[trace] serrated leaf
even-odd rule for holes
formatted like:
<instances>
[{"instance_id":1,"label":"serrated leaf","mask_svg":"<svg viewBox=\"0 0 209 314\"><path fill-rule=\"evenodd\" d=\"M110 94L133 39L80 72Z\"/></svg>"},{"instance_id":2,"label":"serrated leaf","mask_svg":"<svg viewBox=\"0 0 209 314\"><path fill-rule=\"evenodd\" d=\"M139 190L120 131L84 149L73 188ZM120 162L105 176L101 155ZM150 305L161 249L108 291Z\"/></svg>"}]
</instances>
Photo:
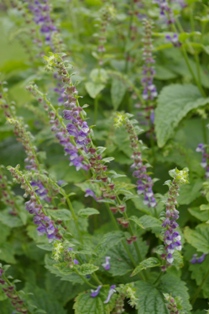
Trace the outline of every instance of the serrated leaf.
<instances>
[{"instance_id":1,"label":"serrated leaf","mask_svg":"<svg viewBox=\"0 0 209 314\"><path fill-rule=\"evenodd\" d=\"M143 216L139 218L134 216L131 216L130 219L132 221L141 228L144 229L150 229L154 232L161 232L162 228L162 222L158 219L149 215L143 215Z\"/></svg>"},{"instance_id":2,"label":"serrated leaf","mask_svg":"<svg viewBox=\"0 0 209 314\"><path fill-rule=\"evenodd\" d=\"M197 87L190 84L186 85L174 84L163 88L158 98L158 103L157 107L155 111L155 127L158 145L159 147L163 147L167 141L169 139L173 136L175 129L183 118L192 110L202 107L209 103L209 98L202 98L200 93Z\"/></svg>"},{"instance_id":3,"label":"serrated leaf","mask_svg":"<svg viewBox=\"0 0 209 314\"><path fill-rule=\"evenodd\" d=\"M57 210L47 210L47 214L51 216L53 218L59 220L67 221L72 219L72 216L70 211L66 209L59 209Z\"/></svg>"},{"instance_id":4,"label":"serrated leaf","mask_svg":"<svg viewBox=\"0 0 209 314\"><path fill-rule=\"evenodd\" d=\"M98 210L94 208L88 208L90 207L82 209L81 208L78 212L78 215L81 216L88 216L92 215L99 214L99 211Z\"/></svg>"},{"instance_id":5,"label":"serrated leaf","mask_svg":"<svg viewBox=\"0 0 209 314\"><path fill-rule=\"evenodd\" d=\"M5 242L6 242L6 240L9 235L11 231L11 228L5 225L0 222L0 228L1 232L0 243L1 244Z\"/></svg>"},{"instance_id":6,"label":"serrated leaf","mask_svg":"<svg viewBox=\"0 0 209 314\"><path fill-rule=\"evenodd\" d=\"M82 264L82 265L77 267L77 271L82 275L85 276L93 273L99 269L99 267L92 264L86 263L87 264Z\"/></svg>"},{"instance_id":7,"label":"serrated leaf","mask_svg":"<svg viewBox=\"0 0 209 314\"><path fill-rule=\"evenodd\" d=\"M100 83L88 82L85 85L85 87L88 93L92 98L96 98L96 97L105 87L105 85Z\"/></svg>"},{"instance_id":8,"label":"serrated leaf","mask_svg":"<svg viewBox=\"0 0 209 314\"><path fill-rule=\"evenodd\" d=\"M153 313L158 314L168 314L168 311L165 304L163 294L156 288L151 284L147 282L146 282L139 281L135 283L137 300L137 304L138 314L149 314Z\"/></svg>"},{"instance_id":9,"label":"serrated leaf","mask_svg":"<svg viewBox=\"0 0 209 314\"><path fill-rule=\"evenodd\" d=\"M182 299L182 303L183 311L186 313L190 313L190 312L192 308L190 303L189 302L189 297L188 290L186 286L186 283L180 279L180 278L175 275L171 274L168 273L161 278L161 283L159 289L160 289L162 293L167 293L173 296L174 297L179 297Z\"/></svg>"},{"instance_id":10,"label":"serrated leaf","mask_svg":"<svg viewBox=\"0 0 209 314\"><path fill-rule=\"evenodd\" d=\"M91 291L84 292L80 294L76 297L74 307L73 307L75 310L75 314L110 314L110 313L114 306L116 295L117 294L113 294L108 304L103 304L106 299L110 288L102 287L98 296L94 298L90 296Z\"/></svg>"},{"instance_id":11,"label":"serrated leaf","mask_svg":"<svg viewBox=\"0 0 209 314\"><path fill-rule=\"evenodd\" d=\"M159 259L157 258L151 257L149 258L148 258L142 261L134 270L131 275L132 276L134 276L140 272L145 269L150 268L156 267L161 265L161 263Z\"/></svg>"},{"instance_id":12,"label":"serrated leaf","mask_svg":"<svg viewBox=\"0 0 209 314\"><path fill-rule=\"evenodd\" d=\"M45 257L45 267L53 274L61 278L61 280L63 280L71 282L74 284L82 284L84 283L80 276L75 273L65 262L56 262L47 255Z\"/></svg>"},{"instance_id":13,"label":"serrated leaf","mask_svg":"<svg viewBox=\"0 0 209 314\"><path fill-rule=\"evenodd\" d=\"M120 242L125 239L124 237L124 233L121 231L114 231L109 233L108 233L103 236L100 242L97 246L96 249L96 253L97 251L98 256L104 256L108 250L115 246Z\"/></svg>"},{"instance_id":14,"label":"serrated leaf","mask_svg":"<svg viewBox=\"0 0 209 314\"><path fill-rule=\"evenodd\" d=\"M184 233L185 238L187 241L189 243L194 247L196 248L198 252L207 253L209 253L209 228L208 224L203 223L205 224L200 224L195 228L197 229L193 230L188 227L185 228Z\"/></svg>"},{"instance_id":15,"label":"serrated leaf","mask_svg":"<svg viewBox=\"0 0 209 314\"><path fill-rule=\"evenodd\" d=\"M114 110L117 110L120 104L121 103L126 92L127 87L122 79L118 78L119 77L115 77L112 79L111 90L111 98Z\"/></svg>"}]
</instances>

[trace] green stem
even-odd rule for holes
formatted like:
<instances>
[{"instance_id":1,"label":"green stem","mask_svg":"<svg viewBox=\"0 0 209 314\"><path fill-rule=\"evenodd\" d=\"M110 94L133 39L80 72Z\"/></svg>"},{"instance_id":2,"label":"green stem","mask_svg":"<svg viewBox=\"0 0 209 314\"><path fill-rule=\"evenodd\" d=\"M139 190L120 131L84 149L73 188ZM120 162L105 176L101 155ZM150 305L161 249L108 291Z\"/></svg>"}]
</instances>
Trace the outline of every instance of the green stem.
<instances>
[{"instance_id":1,"label":"green stem","mask_svg":"<svg viewBox=\"0 0 209 314\"><path fill-rule=\"evenodd\" d=\"M130 0L130 16L128 30L127 38L125 46L125 51L127 46L127 45L130 38L131 32L131 28L133 21L133 15L134 5L134 1L132 0ZM126 52L125 68L125 73L128 73L129 63L128 56L129 58L129 52Z\"/></svg>"},{"instance_id":2,"label":"green stem","mask_svg":"<svg viewBox=\"0 0 209 314\"><path fill-rule=\"evenodd\" d=\"M99 95L97 95L94 101L94 122L96 125L98 114L98 109L99 99Z\"/></svg>"},{"instance_id":3,"label":"green stem","mask_svg":"<svg viewBox=\"0 0 209 314\"><path fill-rule=\"evenodd\" d=\"M95 286L89 282L86 278L79 273L75 267L74 269L75 273L89 286L92 288L94 288L94 289L98 287L96 286Z\"/></svg>"},{"instance_id":4,"label":"green stem","mask_svg":"<svg viewBox=\"0 0 209 314\"><path fill-rule=\"evenodd\" d=\"M190 64L188 55L186 50L182 44L181 50L183 57L188 68L192 77L196 84L199 89L199 90L203 97L206 97L205 93L201 85L201 83L194 73L194 72ZM178 27L181 32L185 32L184 31L181 25L178 20L179 19L176 19L176 23ZM198 63L196 59L196 66L198 70L197 72L201 71L200 70L199 60L198 58ZM177 29L174 24L173 27L173 28L176 33L178 33Z\"/></svg>"},{"instance_id":5,"label":"green stem","mask_svg":"<svg viewBox=\"0 0 209 314\"><path fill-rule=\"evenodd\" d=\"M203 286L208 278L209 274L209 268L201 283L191 299L191 303L193 306L195 302L198 297L199 294Z\"/></svg>"}]
</instances>

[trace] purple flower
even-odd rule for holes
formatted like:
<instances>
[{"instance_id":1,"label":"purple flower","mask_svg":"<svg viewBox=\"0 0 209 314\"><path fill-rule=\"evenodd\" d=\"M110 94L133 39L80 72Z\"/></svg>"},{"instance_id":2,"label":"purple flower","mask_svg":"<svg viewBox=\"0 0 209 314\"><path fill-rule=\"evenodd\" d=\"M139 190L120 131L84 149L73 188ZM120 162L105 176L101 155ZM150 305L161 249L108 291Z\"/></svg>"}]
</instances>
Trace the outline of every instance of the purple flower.
<instances>
[{"instance_id":1,"label":"purple flower","mask_svg":"<svg viewBox=\"0 0 209 314\"><path fill-rule=\"evenodd\" d=\"M94 298L95 297L98 295L102 286L100 285L99 285L96 290L91 290L91 292L90 296Z\"/></svg>"},{"instance_id":2,"label":"purple flower","mask_svg":"<svg viewBox=\"0 0 209 314\"><path fill-rule=\"evenodd\" d=\"M202 160L200 164L201 164L201 165L205 170L205 176L207 180L209 177L209 155L206 150L206 145L205 145L201 143L201 144L198 145L196 149L196 152L201 152L202 154Z\"/></svg>"},{"instance_id":3,"label":"purple flower","mask_svg":"<svg viewBox=\"0 0 209 314\"><path fill-rule=\"evenodd\" d=\"M110 300L111 296L116 292L115 287L116 289L116 285L112 285L110 288L107 298L104 302L106 305Z\"/></svg>"},{"instance_id":4,"label":"purple flower","mask_svg":"<svg viewBox=\"0 0 209 314\"><path fill-rule=\"evenodd\" d=\"M74 259L73 262L76 266L77 265L79 264L79 261L76 259Z\"/></svg>"},{"instance_id":5,"label":"purple flower","mask_svg":"<svg viewBox=\"0 0 209 314\"><path fill-rule=\"evenodd\" d=\"M110 270L110 258L112 257L106 256L105 259L105 263L102 264L103 268L106 270Z\"/></svg>"},{"instance_id":6,"label":"purple flower","mask_svg":"<svg viewBox=\"0 0 209 314\"><path fill-rule=\"evenodd\" d=\"M48 192L40 181L31 181L31 183L30 183L32 187L36 187L35 191L38 196L43 200L47 202L50 202L51 200L50 196L49 198L48 196Z\"/></svg>"},{"instance_id":7,"label":"purple flower","mask_svg":"<svg viewBox=\"0 0 209 314\"><path fill-rule=\"evenodd\" d=\"M57 31L57 30L51 19L50 14L50 7L47 0L43 0L37 1L35 0L30 2L28 6L29 9L32 13L34 17L34 22L38 25L40 26L40 32L44 35L45 39L45 43L49 44L53 47L52 38L53 33Z\"/></svg>"},{"instance_id":8,"label":"purple flower","mask_svg":"<svg viewBox=\"0 0 209 314\"><path fill-rule=\"evenodd\" d=\"M196 263L200 264L204 261L207 255L208 254L202 254L198 259L197 254L194 254L191 260L190 259L190 263L194 264L198 264Z\"/></svg>"},{"instance_id":9,"label":"purple flower","mask_svg":"<svg viewBox=\"0 0 209 314\"><path fill-rule=\"evenodd\" d=\"M172 43L174 47L179 47L181 46L181 42L180 44L178 36L176 33L172 35L167 34L166 37L165 35L166 40Z\"/></svg>"}]
</instances>

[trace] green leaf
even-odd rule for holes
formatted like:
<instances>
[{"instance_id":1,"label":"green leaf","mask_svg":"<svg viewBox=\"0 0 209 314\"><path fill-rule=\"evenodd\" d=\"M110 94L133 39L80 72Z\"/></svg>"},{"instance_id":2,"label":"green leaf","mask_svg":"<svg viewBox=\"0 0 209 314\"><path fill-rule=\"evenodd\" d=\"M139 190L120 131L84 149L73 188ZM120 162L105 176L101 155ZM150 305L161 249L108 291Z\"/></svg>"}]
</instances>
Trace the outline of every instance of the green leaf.
<instances>
[{"instance_id":1,"label":"green leaf","mask_svg":"<svg viewBox=\"0 0 209 314\"><path fill-rule=\"evenodd\" d=\"M131 216L130 219L132 221L141 228L144 229L151 229L154 233L157 232L157 233L161 232L162 228L162 222L158 219L149 215L143 215L143 216L139 218L134 216Z\"/></svg>"},{"instance_id":2,"label":"green leaf","mask_svg":"<svg viewBox=\"0 0 209 314\"><path fill-rule=\"evenodd\" d=\"M127 87L124 83L124 80L123 80L118 77L114 77L112 80L111 89L111 98L114 110L117 110L120 104L121 103L126 92Z\"/></svg>"},{"instance_id":3,"label":"green leaf","mask_svg":"<svg viewBox=\"0 0 209 314\"><path fill-rule=\"evenodd\" d=\"M64 305L71 300L74 299L79 292L83 291L83 286L79 285L74 285L71 283L67 281L63 281L59 278L49 272L48 271L45 277L46 278L45 283L46 289L49 294L56 296L56 299L63 305Z\"/></svg>"},{"instance_id":4,"label":"green leaf","mask_svg":"<svg viewBox=\"0 0 209 314\"><path fill-rule=\"evenodd\" d=\"M113 294L108 304L103 304L106 299L110 288L102 287L98 296L94 298L90 296L91 291L84 292L80 294L76 297L75 304L74 303L75 314L110 314L110 313L114 306L116 295L117 294Z\"/></svg>"},{"instance_id":5,"label":"green leaf","mask_svg":"<svg viewBox=\"0 0 209 314\"><path fill-rule=\"evenodd\" d=\"M77 267L78 272L83 276L85 276L93 273L99 269L99 267L92 264L86 263L87 264L82 264L82 265Z\"/></svg>"},{"instance_id":6,"label":"green leaf","mask_svg":"<svg viewBox=\"0 0 209 314\"><path fill-rule=\"evenodd\" d=\"M193 201L200 196L200 191L202 188L202 181L200 180L196 180L193 184L189 184L182 186L180 190L180 194L178 198L178 203L181 205L185 204L186 205L190 204Z\"/></svg>"},{"instance_id":7,"label":"green leaf","mask_svg":"<svg viewBox=\"0 0 209 314\"><path fill-rule=\"evenodd\" d=\"M0 211L0 222L1 222L5 225L11 228L19 227L23 225L23 224L20 218L19 217L10 215L7 209Z\"/></svg>"},{"instance_id":8,"label":"green leaf","mask_svg":"<svg viewBox=\"0 0 209 314\"><path fill-rule=\"evenodd\" d=\"M193 230L188 227L185 228L184 233L185 238L187 241L189 243L194 247L196 248L198 252L207 253L209 253L209 225L205 223L198 225L195 230Z\"/></svg>"},{"instance_id":9,"label":"green leaf","mask_svg":"<svg viewBox=\"0 0 209 314\"><path fill-rule=\"evenodd\" d=\"M85 87L88 93L92 98L96 98L96 97L105 87L105 85L100 83L88 82L85 85Z\"/></svg>"},{"instance_id":10,"label":"green leaf","mask_svg":"<svg viewBox=\"0 0 209 314\"><path fill-rule=\"evenodd\" d=\"M75 273L69 266L67 262L56 262L47 255L45 257L45 267L53 274L61 278L61 280L69 281L73 283L74 284L82 284L84 283L80 276Z\"/></svg>"},{"instance_id":11,"label":"green leaf","mask_svg":"<svg viewBox=\"0 0 209 314\"><path fill-rule=\"evenodd\" d=\"M189 302L189 297L188 290L186 286L186 283L180 279L180 278L175 275L167 273L167 274L162 277L161 279L161 283L160 287L159 287L162 292L163 293L167 293L173 296L174 297L180 297L182 300L183 313L190 313L192 307L191 306Z\"/></svg>"},{"instance_id":12,"label":"green leaf","mask_svg":"<svg viewBox=\"0 0 209 314\"><path fill-rule=\"evenodd\" d=\"M155 111L155 127L158 145L159 147L163 147L167 141L169 139L173 136L175 129L183 118L192 110L202 107L209 103L209 98L202 98L200 93L197 87L191 84L185 85L175 84L164 87L161 92L158 99L158 105Z\"/></svg>"},{"instance_id":13,"label":"green leaf","mask_svg":"<svg viewBox=\"0 0 209 314\"><path fill-rule=\"evenodd\" d=\"M124 237L124 233L121 231L113 231L108 233L103 236L99 244L97 245L96 250L97 254L100 256L104 256L108 250L115 246L120 242L125 239Z\"/></svg>"},{"instance_id":14,"label":"green leaf","mask_svg":"<svg viewBox=\"0 0 209 314\"><path fill-rule=\"evenodd\" d=\"M70 210L66 209L59 209L57 210L47 210L47 214L51 216L53 218L57 220L67 221L72 219L72 216Z\"/></svg>"},{"instance_id":15,"label":"green leaf","mask_svg":"<svg viewBox=\"0 0 209 314\"><path fill-rule=\"evenodd\" d=\"M137 303L138 314L149 314L153 313L158 314L168 314L168 311L165 304L163 294L156 288L151 284L147 282L146 282L139 281L135 283L136 289L136 295L138 300Z\"/></svg>"},{"instance_id":16,"label":"green leaf","mask_svg":"<svg viewBox=\"0 0 209 314\"><path fill-rule=\"evenodd\" d=\"M122 243L120 242L115 246L108 251L106 255L110 257L110 264L111 266L109 271L108 272L113 276L123 276L129 273L133 270L133 264ZM145 241L143 241L140 237L137 239L137 243L139 247L140 254L142 259L146 256L148 249L148 247ZM137 252L136 252L134 244L130 244L129 247L130 252L135 261L136 259L137 261ZM99 261L101 265L104 261L104 257Z\"/></svg>"},{"instance_id":17,"label":"green leaf","mask_svg":"<svg viewBox=\"0 0 209 314\"><path fill-rule=\"evenodd\" d=\"M6 240L9 235L11 231L11 228L1 223L0 224L1 235L0 238L0 245L5 242L6 242Z\"/></svg>"},{"instance_id":18,"label":"green leaf","mask_svg":"<svg viewBox=\"0 0 209 314\"><path fill-rule=\"evenodd\" d=\"M200 264L189 264L189 269L192 273L191 278L195 280L198 287L202 284L203 280L204 282L202 286L201 285L203 296L203 297L208 298L209 292L209 278L207 274L208 270L209 258L209 256L207 256L204 261ZM200 254L199 256L201 256Z\"/></svg>"},{"instance_id":19,"label":"green leaf","mask_svg":"<svg viewBox=\"0 0 209 314\"><path fill-rule=\"evenodd\" d=\"M142 261L134 270L131 275L132 276L134 276L140 272L145 269L150 268L156 267L161 265L161 263L159 259L157 258L151 257L149 258L148 258Z\"/></svg>"},{"instance_id":20,"label":"green leaf","mask_svg":"<svg viewBox=\"0 0 209 314\"><path fill-rule=\"evenodd\" d=\"M90 74L90 77L91 79L95 84L100 83L102 84L103 83L105 84L106 83L108 79L108 75L106 71L103 69L93 69Z\"/></svg>"},{"instance_id":21,"label":"green leaf","mask_svg":"<svg viewBox=\"0 0 209 314\"><path fill-rule=\"evenodd\" d=\"M24 289L25 292L30 293L29 300L32 301L35 306L37 306L38 309L41 310L45 311L46 313L55 314L59 313L60 314L66 314L66 310L64 310L61 304L57 301L55 296L54 295L50 295L45 289L42 289L35 285L31 283L27 282Z\"/></svg>"},{"instance_id":22,"label":"green leaf","mask_svg":"<svg viewBox=\"0 0 209 314\"><path fill-rule=\"evenodd\" d=\"M8 242L3 243L0 247L0 260L10 264L15 264L16 262L15 257L14 259L15 252L15 248L14 248L12 243Z\"/></svg>"},{"instance_id":23,"label":"green leaf","mask_svg":"<svg viewBox=\"0 0 209 314\"><path fill-rule=\"evenodd\" d=\"M90 207L82 209L81 208L78 212L78 215L83 216L88 216L92 215L99 214L99 211L98 210L94 208L89 208Z\"/></svg>"},{"instance_id":24,"label":"green leaf","mask_svg":"<svg viewBox=\"0 0 209 314\"><path fill-rule=\"evenodd\" d=\"M199 207L194 207L196 208L189 208L188 210L190 214L199 220L205 222L209 220L209 211L201 211Z\"/></svg>"}]
</instances>

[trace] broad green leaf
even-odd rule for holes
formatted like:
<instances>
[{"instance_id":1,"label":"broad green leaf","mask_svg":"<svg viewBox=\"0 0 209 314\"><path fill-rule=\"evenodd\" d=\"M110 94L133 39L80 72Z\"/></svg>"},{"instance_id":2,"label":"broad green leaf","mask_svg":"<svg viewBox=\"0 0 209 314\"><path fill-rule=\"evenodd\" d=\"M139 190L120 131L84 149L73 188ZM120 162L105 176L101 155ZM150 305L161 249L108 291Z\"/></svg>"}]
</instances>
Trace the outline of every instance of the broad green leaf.
<instances>
[{"instance_id":1,"label":"broad green leaf","mask_svg":"<svg viewBox=\"0 0 209 314\"><path fill-rule=\"evenodd\" d=\"M175 275L167 273L161 279L161 284L159 288L160 289L162 293L167 293L173 296L174 297L180 297L182 300L183 311L186 313L190 313L192 307L191 306L189 302L189 298L188 289L185 282Z\"/></svg>"},{"instance_id":2,"label":"broad green leaf","mask_svg":"<svg viewBox=\"0 0 209 314\"><path fill-rule=\"evenodd\" d=\"M203 283L202 287L201 285L203 296L206 298L208 298L209 292L209 278L207 275L208 270L209 256L207 256L204 261L200 264L189 264L189 269L191 272L191 278L195 280L198 287ZM201 256L201 254L198 254L198 256ZM204 280L204 284L203 282Z\"/></svg>"},{"instance_id":3,"label":"broad green leaf","mask_svg":"<svg viewBox=\"0 0 209 314\"><path fill-rule=\"evenodd\" d=\"M134 216L132 216L130 218L131 222L132 221L141 228L144 229L150 229L154 232L155 232L159 233L162 229L162 222L158 219L154 217L147 215L145 215L139 218Z\"/></svg>"},{"instance_id":4,"label":"broad green leaf","mask_svg":"<svg viewBox=\"0 0 209 314\"><path fill-rule=\"evenodd\" d=\"M0 237L0 245L5 242L6 242L6 240L11 231L11 228L7 226L4 224L0 223L1 236Z\"/></svg>"},{"instance_id":5,"label":"broad green leaf","mask_svg":"<svg viewBox=\"0 0 209 314\"><path fill-rule=\"evenodd\" d=\"M80 275L81 274L83 276L85 276L93 273L99 269L99 267L92 264L85 263L87 264L82 264L80 267L78 264L78 267L76 267Z\"/></svg>"},{"instance_id":6,"label":"broad green leaf","mask_svg":"<svg viewBox=\"0 0 209 314\"><path fill-rule=\"evenodd\" d=\"M121 103L126 92L127 87L122 79L118 78L119 77L115 77L112 79L111 90L111 98L114 110L117 110L120 104Z\"/></svg>"},{"instance_id":7,"label":"broad green leaf","mask_svg":"<svg viewBox=\"0 0 209 314\"><path fill-rule=\"evenodd\" d=\"M106 71L103 69L93 69L90 74L90 77L91 79L95 84L100 83L102 84L103 83L105 84L106 83L108 79L108 75Z\"/></svg>"},{"instance_id":8,"label":"broad green leaf","mask_svg":"<svg viewBox=\"0 0 209 314\"><path fill-rule=\"evenodd\" d=\"M161 92L158 99L158 103L157 107L155 111L155 127L158 145L159 147L163 147L167 141L169 139L173 136L175 129L183 118L192 110L202 107L209 103L209 98L202 98L200 93L197 87L190 84L186 85L175 84L164 87Z\"/></svg>"},{"instance_id":9,"label":"broad green leaf","mask_svg":"<svg viewBox=\"0 0 209 314\"><path fill-rule=\"evenodd\" d=\"M56 210L47 210L47 214L53 218L57 220L57 219L60 220L67 221L72 219L72 216L70 210L66 209L60 209Z\"/></svg>"},{"instance_id":10,"label":"broad green leaf","mask_svg":"<svg viewBox=\"0 0 209 314\"><path fill-rule=\"evenodd\" d=\"M104 235L101 240L99 244L97 245L96 250L97 254L100 256L104 256L108 250L115 246L116 245L120 242L125 239L124 237L124 233L121 231L113 231Z\"/></svg>"},{"instance_id":11,"label":"broad green leaf","mask_svg":"<svg viewBox=\"0 0 209 314\"><path fill-rule=\"evenodd\" d=\"M45 267L53 274L61 278L61 280L63 280L71 282L74 284L82 284L84 283L80 276L75 273L69 266L67 262L56 262L47 255L45 257Z\"/></svg>"},{"instance_id":12,"label":"broad green leaf","mask_svg":"<svg viewBox=\"0 0 209 314\"><path fill-rule=\"evenodd\" d=\"M138 314L168 314L168 311L165 304L163 294L153 285L147 282L139 281L135 283L136 291L136 295L138 300L137 302L137 306Z\"/></svg>"},{"instance_id":13,"label":"broad green leaf","mask_svg":"<svg viewBox=\"0 0 209 314\"><path fill-rule=\"evenodd\" d=\"M11 304L10 300L8 298L7 300L1 301L0 304L1 314L5 314L12 313L14 309L12 305Z\"/></svg>"},{"instance_id":14,"label":"broad green leaf","mask_svg":"<svg viewBox=\"0 0 209 314\"><path fill-rule=\"evenodd\" d=\"M10 214L9 213L8 209L7 209L0 211L0 222L5 225L11 228L19 227L23 225L22 221L21 220L18 216L14 216Z\"/></svg>"},{"instance_id":15,"label":"broad green leaf","mask_svg":"<svg viewBox=\"0 0 209 314\"><path fill-rule=\"evenodd\" d=\"M66 314L66 310L64 310L61 304L57 301L55 296L54 295L50 295L45 289L42 289L35 285L28 282L27 282L25 286L24 290L26 293L30 293L29 300L40 310L42 310L46 312L46 313L55 314Z\"/></svg>"},{"instance_id":16,"label":"broad green leaf","mask_svg":"<svg viewBox=\"0 0 209 314\"><path fill-rule=\"evenodd\" d=\"M209 211L201 211L199 207L194 207L196 208L188 208L189 213L196 218L201 221L205 222L209 220Z\"/></svg>"},{"instance_id":17,"label":"broad green leaf","mask_svg":"<svg viewBox=\"0 0 209 314\"><path fill-rule=\"evenodd\" d=\"M74 306L75 314L110 314L110 313L114 306L116 295L115 293L111 298L109 303L105 304L104 302L106 299L110 288L102 287L98 296L94 298L90 296L91 292L90 291L84 292L78 295L75 300Z\"/></svg>"},{"instance_id":18,"label":"broad green leaf","mask_svg":"<svg viewBox=\"0 0 209 314\"><path fill-rule=\"evenodd\" d=\"M123 276L132 271L134 266L132 260L131 260L129 255L124 247L124 245L120 242L115 246L108 251L106 255L110 257L110 264L111 266L109 271L108 272L113 276ZM148 248L147 244L140 238L137 239L137 244L139 249L141 258L145 258L146 254L147 254ZM130 244L132 245L129 245L129 250L132 256L132 257L136 262L138 259L137 252L136 252L134 244ZM99 261L101 265L104 261L104 257Z\"/></svg>"},{"instance_id":19,"label":"broad green leaf","mask_svg":"<svg viewBox=\"0 0 209 314\"><path fill-rule=\"evenodd\" d=\"M200 192L200 191L202 187L202 182L201 180L197 180L192 184L187 184L182 186L180 190L180 194L178 198L178 203L181 205L185 204L186 205L190 204L193 201L201 195Z\"/></svg>"},{"instance_id":20,"label":"broad green leaf","mask_svg":"<svg viewBox=\"0 0 209 314\"><path fill-rule=\"evenodd\" d=\"M155 67L156 69L156 73L155 78L159 80L169 80L175 78L176 78L177 74L175 74L175 73L164 66L160 65L156 65Z\"/></svg>"},{"instance_id":21,"label":"broad green leaf","mask_svg":"<svg viewBox=\"0 0 209 314\"><path fill-rule=\"evenodd\" d=\"M92 98L96 98L96 97L105 87L105 85L100 83L88 82L85 85L85 87L88 93Z\"/></svg>"},{"instance_id":22,"label":"broad green leaf","mask_svg":"<svg viewBox=\"0 0 209 314\"><path fill-rule=\"evenodd\" d=\"M157 267L161 265L161 263L159 259L157 258L152 257L148 258L142 261L134 270L131 275L132 276L134 276L143 270L149 268Z\"/></svg>"},{"instance_id":23,"label":"broad green leaf","mask_svg":"<svg viewBox=\"0 0 209 314\"><path fill-rule=\"evenodd\" d=\"M0 261L3 261L10 264L15 264L16 262L15 257L14 259L15 252L15 248L14 248L12 243L8 242L6 242L0 245Z\"/></svg>"},{"instance_id":24,"label":"broad green leaf","mask_svg":"<svg viewBox=\"0 0 209 314\"><path fill-rule=\"evenodd\" d=\"M83 286L76 284L78 285L73 285L73 284L67 281L63 281L59 278L49 272L48 271L45 277L45 284L47 292L52 295L55 295L57 300L63 305L64 305L69 301L75 298L76 295L82 291L83 291Z\"/></svg>"},{"instance_id":25,"label":"broad green leaf","mask_svg":"<svg viewBox=\"0 0 209 314\"><path fill-rule=\"evenodd\" d=\"M185 228L184 233L185 238L187 241L189 243L194 247L196 248L198 252L207 253L209 253L209 225L204 223L198 225L195 230L193 230L188 227Z\"/></svg>"},{"instance_id":26,"label":"broad green leaf","mask_svg":"<svg viewBox=\"0 0 209 314\"><path fill-rule=\"evenodd\" d=\"M78 215L81 216L88 216L92 215L99 214L99 211L98 210L94 208L88 208L90 207L82 209L81 208L78 212Z\"/></svg>"}]
</instances>

